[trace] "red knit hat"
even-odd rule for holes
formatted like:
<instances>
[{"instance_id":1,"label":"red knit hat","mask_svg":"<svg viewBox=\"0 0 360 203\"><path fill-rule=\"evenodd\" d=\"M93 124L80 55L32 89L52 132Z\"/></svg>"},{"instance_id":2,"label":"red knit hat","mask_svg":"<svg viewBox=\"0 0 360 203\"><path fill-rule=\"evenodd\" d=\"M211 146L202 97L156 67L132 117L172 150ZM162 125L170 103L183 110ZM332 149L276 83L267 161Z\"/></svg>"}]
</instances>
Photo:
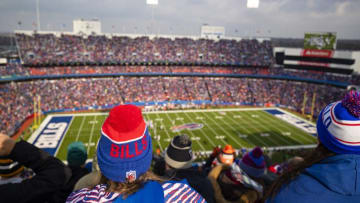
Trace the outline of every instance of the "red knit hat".
<instances>
[{"instance_id":1,"label":"red knit hat","mask_svg":"<svg viewBox=\"0 0 360 203\"><path fill-rule=\"evenodd\" d=\"M101 135L98 146L97 151L98 164L101 172L107 178L116 182L133 181L146 172L150 166L152 158L152 147L151 138L143 118L142 115L141 109L133 105L120 105L111 110L101 129Z\"/></svg>"}]
</instances>

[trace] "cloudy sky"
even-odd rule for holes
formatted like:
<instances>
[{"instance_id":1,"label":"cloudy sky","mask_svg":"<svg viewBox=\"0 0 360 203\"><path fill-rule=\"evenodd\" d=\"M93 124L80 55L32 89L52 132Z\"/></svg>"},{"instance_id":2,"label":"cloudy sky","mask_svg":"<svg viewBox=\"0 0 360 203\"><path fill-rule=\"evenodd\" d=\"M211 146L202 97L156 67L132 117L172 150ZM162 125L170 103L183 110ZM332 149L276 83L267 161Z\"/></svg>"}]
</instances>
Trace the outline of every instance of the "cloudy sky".
<instances>
[{"instance_id":1,"label":"cloudy sky","mask_svg":"<svg viewBox=\"0 0 360 203\"><path fill-rule=\"evenodd\" d=\"M345 38L360 39L360 0L260 0L260 7L256 9L246 9L246 0L159 0L159 5L154 8L146 5L146 0L39 0L41 30L61 30L72 31L72 20L81 18L86 19L98 18L102 23L102 32L140 33L153 32L167 34L200 35L200 25L205 24L225 27L227 36L259 36L282 37L303 37L304 32L337 32L338 38ZM17 29L33 29L36 22L36 0L0 0L0 32L7 32ZM154 27L150 28L152 24L152 10L154 14Z\"/></svg>"}]
</instances>

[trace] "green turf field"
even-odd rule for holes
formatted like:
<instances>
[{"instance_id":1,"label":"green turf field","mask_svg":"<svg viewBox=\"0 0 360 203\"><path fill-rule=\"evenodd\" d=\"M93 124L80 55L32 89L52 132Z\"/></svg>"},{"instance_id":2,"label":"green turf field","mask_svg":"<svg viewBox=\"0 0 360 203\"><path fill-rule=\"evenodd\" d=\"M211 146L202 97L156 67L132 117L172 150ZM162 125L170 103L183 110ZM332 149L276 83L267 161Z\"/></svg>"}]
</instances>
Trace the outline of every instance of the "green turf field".
<instances>
[{"instance_id":1,"label":"green turf field","mask_svg":"<svg viewBox=\"0 0 360 203\"><path fill-rule=\"evenodd\" d=\"M230 144L236 149L245 148L251 148L255 146L269 147L304 145L315 144L317 139L299 128L282 120L263 110L245 109L213 109L215 110L179 111L152 112L144 113L144 118L148 124L153 140L154 149L159 148L163 151L169 143L171 138L179 134L186 134L190 136L193 142L193 151L211 151L214 146ZM95 114L75 114L57 152L56 156L63 160L66 160L66 153L68 144L75 141L82 141L86 145L90 159L94 156L96 143L100 136L100 129L102 124L106 118L107 113L97 113ZM198 127L203 128L197 129L180 128L185 124L193 124Z\"/></svg>"}]
</instances>

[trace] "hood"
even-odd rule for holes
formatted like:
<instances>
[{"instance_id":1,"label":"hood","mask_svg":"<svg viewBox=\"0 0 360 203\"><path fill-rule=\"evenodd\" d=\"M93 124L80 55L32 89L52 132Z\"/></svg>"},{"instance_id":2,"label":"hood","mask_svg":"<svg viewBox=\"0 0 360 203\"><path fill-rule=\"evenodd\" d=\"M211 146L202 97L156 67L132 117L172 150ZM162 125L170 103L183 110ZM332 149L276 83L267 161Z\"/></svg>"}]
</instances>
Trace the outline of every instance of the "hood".
<instances>
[{"instance_id":1,"label":"hood","mask_svg":"<svg viewBox=\"0 0 360 203\"><path fill-rule=\"evenodd\" d=\"M327 158L305 170L305 173L310 176L317 180L331 191L344 195L360 195L360 173L359 175L360 167L360 155L350 154L343 154L341 155L337 155Z\"/></svg>"}]
</instances>

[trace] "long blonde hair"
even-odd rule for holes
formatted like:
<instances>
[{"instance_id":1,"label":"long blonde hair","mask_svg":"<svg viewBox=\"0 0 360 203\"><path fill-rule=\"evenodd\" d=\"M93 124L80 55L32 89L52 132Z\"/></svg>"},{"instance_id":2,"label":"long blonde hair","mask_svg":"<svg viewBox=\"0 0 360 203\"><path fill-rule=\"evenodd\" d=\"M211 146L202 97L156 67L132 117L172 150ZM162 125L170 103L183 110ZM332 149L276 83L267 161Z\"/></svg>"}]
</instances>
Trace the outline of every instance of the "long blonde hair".
<instances>
[{"instance_id":1,"label":"long blonde hair","mask_svg":"<svg viewBox=\"0 0 360 203\"><path fill-rule=\"evenodd\" d=\"M151 171L147 171L147 172L143 174L138 178L134 181L130 182L131 181L121 182L115 182L111 180L110 180L103 175L101 175L101 179L100 182L101 184L105 184L109 187L107 187L107 192L113 192L121 194L123 199L125 199L130 195L136 192L144 186L146 182L151 181L156 181L161 183L167 180L156 175L152 172Z\"/></svg>"},{"instance_id":2,"label":"long blonde hair","mask_svg":"<svg viewBox=\"0 0 360 203\"><path fill-rule=\"evenodd\" d=\"M304 157L304 161L301 162L295 165L288 171L282 174L271 186L265 193L265 195L262 201L264 202L268 199L272 202L274 198L283 186L288 184L292 181L298 176L307 168L323 160L324 159L335 155L335 153L327 149L323 144L319 143L317 147L312 151L308 152Z\"/></svg>"}]
</instances>

